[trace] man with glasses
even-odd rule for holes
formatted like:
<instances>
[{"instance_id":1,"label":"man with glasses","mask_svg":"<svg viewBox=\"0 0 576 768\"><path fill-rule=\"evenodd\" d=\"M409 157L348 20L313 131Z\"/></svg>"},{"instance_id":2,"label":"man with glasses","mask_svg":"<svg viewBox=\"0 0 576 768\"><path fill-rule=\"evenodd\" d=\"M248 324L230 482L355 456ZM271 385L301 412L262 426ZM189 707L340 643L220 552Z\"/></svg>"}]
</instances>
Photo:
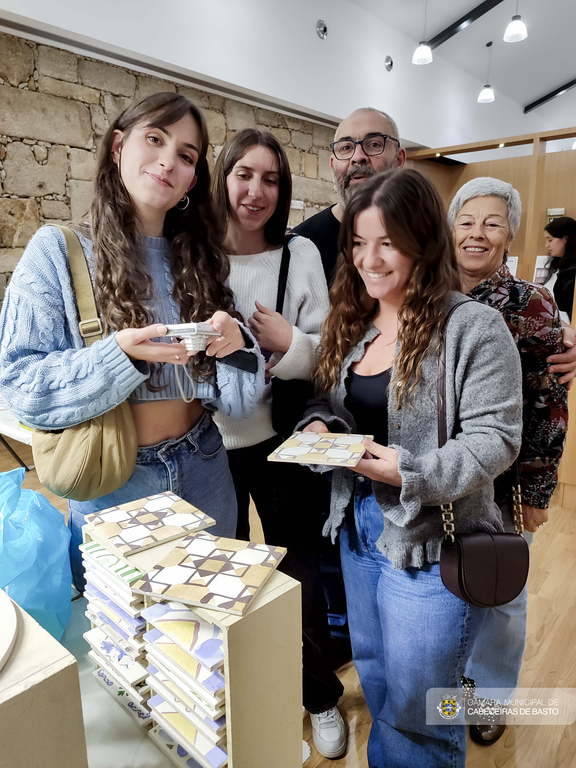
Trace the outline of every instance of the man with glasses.
<instances>
[{"instance_id":1,"label":"man with glasses","mask_svg":"<svg viewBox=\"0 0 576 768\"><path fill-rule=\"evenodd\" d=\"M337 259L339 232L345 206L357 185L379 172L405 165L405 150L401 147L396 124L388 114L369 108L363 108L357 110L339 124L332 145L331 166L339 202L315 215L295 228L294 233L308 238L314 242L320 252L328 286L332 283ZM320 566L323 590L326 596L331 639L331 653L336 669L351 658L344 587L340 563L339 547L332 545L328 538L320 539ZM336 758L346 751L346 726L336 706L332 706L324 712L311 715L314 745L323 756ZM315 488L314 503L310 509L310 525L320 532L329 510L330 502L330 487L327 474L311 476L310 482ZM316 594L317 586L315 581L315 593L318 600L318 614L314 630L318 676L322 679L322 669L331 660L324 658L328 651L324 637L326 632L323 600ZM310 568L315 571L315 565L311 561ZM327 671L323 669L323 675L327 678Z\"/></svg>"},{"instance_id":2,"label":"man with glasses","mask_svg":"<svg viewBox=\"0 0 576 768\"><path fill-rule=\"evenodd\" d=\"M362 108L357 110L341 122L336 131L335 140L331 145L332 155L330 160L335 186L339 199L339 203L320 212L296 227L293 232L313 240L320 252L328 284L332 283L338 252L338 238L345 205L355 190L356 186L377 173L404 165L406 158L405 150L401 146L396 123L388 114L371 108Z\"/></svg>"}]
</instances>

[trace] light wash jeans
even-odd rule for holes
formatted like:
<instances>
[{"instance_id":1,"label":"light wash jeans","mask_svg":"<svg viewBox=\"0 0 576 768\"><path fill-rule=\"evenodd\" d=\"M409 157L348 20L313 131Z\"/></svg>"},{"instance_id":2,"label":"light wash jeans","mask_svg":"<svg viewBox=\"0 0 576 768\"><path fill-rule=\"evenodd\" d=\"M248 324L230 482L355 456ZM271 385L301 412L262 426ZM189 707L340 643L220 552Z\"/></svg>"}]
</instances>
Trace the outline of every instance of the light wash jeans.
<instances>
[{"instance_id":1,"label":"light wash jeans","mask_svg":"<svg viewBox=\"0 0 576 768\"><path fill-rule=\"evenodd\" d=\"M135 470L127 482L116 491L96 500L84 502L69 501L69 526L71 530L70 554L74 584L79 591L84 591L85 583L83 566L79 546L82 542L82 530L85 515L161 492L170 491L192 504L216 520L216 525L208 529L210 533L231 538L235 537L237 518L237 507L234 486L221 436L210 414L207 410L196 425L185 435L178 439L171 439L153 446L139 448Z\"/></svg>"},{"instance_id":2,"label":"light wash jeans","mask_svg":"<svg viewBox=\"0 0 576 768\"><path fill-rule=\"evenodd\" d=\"M476 683L477 688L495 688L502 689L497 697L512 697L517 686L525 646L527 614L528 589L526 584L521 593L511 602L501 606L487 609L474 643L466 669L466 676L473 679ZM514 531L513 517L510 506L501 507L504 529L510 532ZM533 539L533 533L525 532L524 536L530 546Z\"/></svg>"},{"instance_id":3,"label":"light wash jeans","mask_svg":"<svg viewBox=\"0 0 576 768\"><path fill-rule=\"evenodd\" d=\"M426 691L431 688L460 688L460 679L485 610L471 605L454 596L442 585L438 563L428 564L421 568L393 569L389 560L378 550L376 543L383 530L384 518L372 492L371 481L358 481L355 499L354 519L349 515L340 535L342 564L354 661L373 722L368 744L368 760L370 768L465 768L466 734L464 724L426 725Z\"/></svg>"}]
</instances>

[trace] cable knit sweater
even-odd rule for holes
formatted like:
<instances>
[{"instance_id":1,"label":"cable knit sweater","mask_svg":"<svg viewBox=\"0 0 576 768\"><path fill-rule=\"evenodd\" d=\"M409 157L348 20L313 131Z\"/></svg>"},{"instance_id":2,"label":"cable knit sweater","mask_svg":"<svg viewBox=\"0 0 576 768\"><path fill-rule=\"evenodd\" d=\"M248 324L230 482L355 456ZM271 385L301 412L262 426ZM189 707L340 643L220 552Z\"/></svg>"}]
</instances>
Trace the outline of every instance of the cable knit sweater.
<instances>
[{"instance_id":1,"label":"cable knit sweater","mask_svg":"<svg viewBox=\"0 0 576 768\"><path fill-rule=\"evenodd\" d=\"M0 391L17 417L26 424L44 430L58 430L80 423L109 411L128 398L148 377L148 364L130 360L116 342L116 333L111 333L88 348L79 332L77 307L70 274L65 241L61 232L53 227L43 227L32 238L16 268L6 294L0 318ZM248 351L259 359L258 373L250 373L217 360L215 378L197 383L197 398L210 410L220 410L233 417L245 417L260 400L264 384L262 357L257 347ZM92 267L91 241L81 238L88 265ZM154 282L154 292L166 293L168 286Z\"/></svg>"},{"instance_id":2,"label":"cable knit sweater","mask_svg":"<svg viewBox=\"0 0 576 768\"><path fill-rule=\"evenodd\" d=\"M328 291L319 252L311 241L302 237L295 237L288 243L291 255L283 311L283 316L293 327L293 338L289 350L283 355L275 354L271 360L275 363L270 373L282 379L310 379L316 360L316 349L318 345L320 329L329 309ZM275 309L282 252L282 247L258 254L230 256L231 268L229 283L236 296L246 320L254 313L256 300L268 308ZM219 412L215 418L228 450L255 445L275 436L271 416L271 387L268 383L260 402L248 419L234 420Z\"/></svg>"}]
</instances>

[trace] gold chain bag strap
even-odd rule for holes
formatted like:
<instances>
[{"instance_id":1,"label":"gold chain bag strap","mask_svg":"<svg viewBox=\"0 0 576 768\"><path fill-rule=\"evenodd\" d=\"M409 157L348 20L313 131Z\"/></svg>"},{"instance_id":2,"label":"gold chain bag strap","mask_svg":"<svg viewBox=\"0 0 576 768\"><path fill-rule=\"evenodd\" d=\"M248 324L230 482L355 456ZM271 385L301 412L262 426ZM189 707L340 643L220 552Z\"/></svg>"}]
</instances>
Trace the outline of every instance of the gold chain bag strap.
<instances>
[{"instance_id":1,"label":"gold chain bag strap","mask_svg":"<svg viewBox=\"0 0 576 768\"><path fill-rule=\"evenodd\" d=\"M58 496L80 501L97 499L118 489L129 479L135 469L137 450L137 437L130 405L126 401L106 413L82 423L59 431L46 431L34 430L32 444L34 463L41 483ZM82 247L76 235L68 227L56 226L64 235L80 320L79 325L80 331L88 347L103 337L103 330L96 308L90 275Z\"/></svg>"},{"instance_id":2,"label":"gold chain bag strap","mask_svg":"<svg viewBox=\"0 0 576 768\"><path fill-rule=\"evenodd\" d=\"M529 547L523 535L521 492L520 485L516 479L512 497L515 533L483 532L455 533L454 516L451 503L441 505L443 527L445 535L441 548L440 571L444 586L457 597L471 604L481 607L495 607L509 602L518 596L526 583L529 567ZM447 430L445 398L446 388L446 349L444 341L438 364L437 395L438 427L438 445L441 449L447 441ZM444 322L444 331L453 312L464 302L460 302L449 311Z\"/></svg>"}]
</instances>

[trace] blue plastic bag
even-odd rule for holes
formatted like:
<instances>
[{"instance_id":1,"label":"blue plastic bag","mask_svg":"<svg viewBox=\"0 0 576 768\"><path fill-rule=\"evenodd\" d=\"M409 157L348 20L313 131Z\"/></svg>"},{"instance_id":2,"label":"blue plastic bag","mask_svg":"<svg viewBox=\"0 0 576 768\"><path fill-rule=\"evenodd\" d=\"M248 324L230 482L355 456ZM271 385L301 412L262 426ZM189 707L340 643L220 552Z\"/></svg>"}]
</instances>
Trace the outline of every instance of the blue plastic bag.
<instances>
[{"instance_id":1,"label":"blue plastic bag","mask_svg":"<svg viewBox=\"0 0 576 768\"><path fill-rule=\"evenodd\" d=\"M0 474L0 585L15 602L25 610L45 629L57 639L61 638L71 614L71 586L72 582L69 552L70 532L65 523L64 516L38 492L21 488L25 473L24 468L20 468Z\"/></svg>"}]
</instances>

